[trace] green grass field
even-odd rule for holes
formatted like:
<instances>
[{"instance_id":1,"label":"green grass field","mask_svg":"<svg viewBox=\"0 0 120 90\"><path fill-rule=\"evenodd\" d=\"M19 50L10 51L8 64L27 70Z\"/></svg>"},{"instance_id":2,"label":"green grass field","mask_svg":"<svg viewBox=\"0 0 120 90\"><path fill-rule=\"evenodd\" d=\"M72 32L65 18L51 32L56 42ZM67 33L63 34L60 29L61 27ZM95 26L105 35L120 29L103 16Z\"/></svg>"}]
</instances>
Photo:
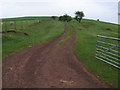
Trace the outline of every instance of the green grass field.
<instances>
[{"instance_id":1,"label":"green grass field","mask_svg":"<svg viewBox=\"0 0 120 90\"><path fill-rule=\"evenodd\" d=\"M3 34L2 39L3 40L2 43L3 53L3 57L10 55L10 54L20 50L27 47L31 45L33 45L44 42L58 36L59 35L64 31L64 24L61 22L56 21L42 20L41 23L38 23L34 21L32 22L24 23L24 29L20 29L21 23L19 25L19 21L18 21L16 26L17 28L16 32L17 31L21 32L25 32L29 34L29 36L26 36L21 33L22 34L17 33L13 33ZM11 28L13 27L11 27L8 25L7 25L8 27L7 31L8 30L10 30L9 28ZM3 26L3 31L5 31L4 27ZM13 28L14 29L14 26Z\"/></svg>"},{"instance_id":2,"label":"green grass field","mask_svg":"<svg viewBox=\"0 0 120 90\"><path fill-rule=\"evenodd\" d=\"M118 87L118 69L114 68L114 67L107 64L99 60L95 59L95 54L96 36L98 34L107 36L118 37L118 25L109 23L95 21L93 20L89 20L85 19L81 22L83 23L78 23L77 21L73 20L67 24L70 24L74 26L76 30L77 34L77 38L74 45L74 51L77 57L83 63L86 68L93 73L102 81L112 86L113 87ZM45 19L44 17L44 19L40 19L41 23L38 23L37 20L35 20L28 22L26 21L21 23L20 21L15 21L17 22L16 26L17 28L16 30L20 32L25 32L29 34L29 36L26 36L22 34L14 34L10 33L6 34L3 34L2 39L3 37L3 42L2 46L3 50L3 57L10 55L10 54L25 48L31 45L33 45L44 42L58 36L59 35L63 32L65 23L56 20L52 20L49 18ZM3 31L7 30L9 29L13 29L16 27L8 25L10 23L6 23L7 27L7 29L3 25ZM66 35L64 40L59 42L59 44L61 44L65 42L65 40L69 38L69 35L71 35L71 31L69 31ZM113 30L106 30L106 28L109 28ZM69 28L70 30L70 27Z\"/></svg>"},{"instance_id":3,"label":"green grass field","mask_svg":"<svg viewBox=\"0 0 120 90\"><path fill-rule=\"evenodd\" d=\"M93 73L102 81L106 82L106 83L111 85L113 87L118 87L118 69L117 69L110 65L101 61L96 59L95 56L96 35L102 35L114 37L118 37L118 25L102 22L98 22L93 20L83 20L82 23L79 23L75 21L70 22L75 28L77 32L77 37L76 41L74 45L74 49L77 56L82 63L83 61L84 66ZM112 30L110 31L106 30L106 28L111 28Z\"/></svg>"}]
</instances>

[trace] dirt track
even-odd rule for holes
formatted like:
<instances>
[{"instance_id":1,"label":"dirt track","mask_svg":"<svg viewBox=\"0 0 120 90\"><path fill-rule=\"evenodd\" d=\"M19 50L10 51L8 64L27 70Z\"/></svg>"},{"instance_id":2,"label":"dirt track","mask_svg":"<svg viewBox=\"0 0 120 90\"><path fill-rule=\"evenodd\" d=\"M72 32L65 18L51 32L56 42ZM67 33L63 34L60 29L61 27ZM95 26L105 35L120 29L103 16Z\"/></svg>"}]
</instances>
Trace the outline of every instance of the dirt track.
<instances>
[{"instance_id":1,"label":"dirt track","mask_svg":"<svg viewBox=\"0 0 120 90\"><path fill-rule=\"evenodd\" d=\"M75 56L72 47L74 42L76 38L76 35L74 27L71 27L73 32L73 33L71 36L64 44L58 45L58 41L60 41L64 36L68 30L66 24L65 26L65 31L59 37L52 40L41 45L37 45L32 47L27 48L24 50L16 53L12 55L5 58L5 60L3 60L4 65L3 68L3 88L54 88L52 87L57 88L102 88L109 87L106 85L101 83L96 77L86 70L83 66Z\"/></svg>"}]
</instances>

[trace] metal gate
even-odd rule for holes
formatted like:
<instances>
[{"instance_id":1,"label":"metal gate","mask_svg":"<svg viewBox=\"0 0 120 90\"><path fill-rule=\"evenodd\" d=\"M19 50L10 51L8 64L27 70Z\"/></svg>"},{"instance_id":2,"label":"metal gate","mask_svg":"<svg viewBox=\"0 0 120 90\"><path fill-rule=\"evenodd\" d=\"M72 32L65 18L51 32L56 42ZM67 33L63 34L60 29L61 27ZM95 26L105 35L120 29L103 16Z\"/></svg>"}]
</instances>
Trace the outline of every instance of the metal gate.
<instances>
[{"instance_id":1,"label":"metal gate","mask_svg":"<svg viewBox=\"0 0 120 90\"><path fill-rule=\"evenodd\" d=\"M119 53L120 47L120 38L116 38L110 37L105 36L97 35L96 46L96 53L95 57L100 60L105 62L119 69L120 69L120 51Z\"/></svg>"}]
</instances>

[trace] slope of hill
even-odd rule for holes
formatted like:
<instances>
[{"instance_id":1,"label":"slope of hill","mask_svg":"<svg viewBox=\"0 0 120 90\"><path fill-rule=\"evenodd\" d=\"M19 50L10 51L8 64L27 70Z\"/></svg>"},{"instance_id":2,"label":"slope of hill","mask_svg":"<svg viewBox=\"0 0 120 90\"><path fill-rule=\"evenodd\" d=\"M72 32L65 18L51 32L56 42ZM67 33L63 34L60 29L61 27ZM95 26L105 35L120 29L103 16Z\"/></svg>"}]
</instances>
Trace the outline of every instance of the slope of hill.
<instances>
[{"instance_id":1,"label":"slope of hill","mask_svg":"<svg viewBox=\"0 0 120 90\"><path fill-rule=\"evenodd\" d=\"M104 22L100 22L93 20L83 20L82 23L79 23L75 21L71 22L71 25L72 23L74 27L76 27L77 34L77 38L75 43L74 45L75 53L79 59L81 61L85 64L85 68L86 67L92 72L99 78L103 81L104 81L114 87L118 87L119 86L118 83L118 79L119 81L118 76L119 78L118 74L118 70L119 72L120 70L108 64L96 59L95 57L96 41L96 35L100 35L114 37L118 37L118 25L116 24L108 23ZM105 42L107 42L110 40L105 40Z\"/></svg>"},{"instance_id":2,"label":"slope of hill","mask_svg":"<svg viewBox=\"0 0 120 90\"><path fill-rule=\"evenodd\" d=\"M78 58L90 72L94 73L100 80L112 86L113 87L118 87L118 72L119 70L103 62L96 59L95 58L95 51L96 39L96 35L100 34L101 35L109 36L114 37L118 37L118 25L116 24L107 23L93 20L89 20L85 19L81 22L83 23L78 23L77 21L73 20L67 24L73 25L75 28L77 33L77 37L74 44L74 50L75 54ZM26 17L21 19L25 19L28 21L15 21L17 22L16 26L14 25L10 25L6 18L6 21L8 22L3 22L3 31L10 30L14 30L18 32L24 32L28 34L28 36L26 36L21 33L9 33L3 34L3 57L5 57L11 54L11 53L15 53L15 52L27 47L33 45L40 43L42 43L60 35L63 31L64 30L63 28L65 23L55 20L53 20L49 18L43 19L41 17L40 24L37 19L36 21L32 20L27 20L28 18L30 19L34 19L30 17ZM70 35L69 33L68 35Z\"/></svg>"},{"instance_id":3,"label":"slope of hill","mask_svg":"<svg viewBox=\"0 0 120 90\"><path fill-rule=\"evenodd\" d=\"M47 40L49 40L55 37L56 37L62 33L64 29L63 30L64 24L61 22L53 21L45 20L41 20L41 22L39 23L36 21L29 20L25 21L16 21L16 27L15 29L15 25L10 25L8 21L6 22L7 23L3 22L4 25L4 23L7 24L3 26L3 31L8 31L6 30L12 31L10 30L15 31L17 32L15 33L11 33L13 32L4 34L2 36L3 42L2 40L3 48L3 57L6 56L7 56L12 53L29 46L32 45L39 43L44 42ZM27 36L25 35L24 34L24 33L28 34Z\"/></svg>"}]
</instances>

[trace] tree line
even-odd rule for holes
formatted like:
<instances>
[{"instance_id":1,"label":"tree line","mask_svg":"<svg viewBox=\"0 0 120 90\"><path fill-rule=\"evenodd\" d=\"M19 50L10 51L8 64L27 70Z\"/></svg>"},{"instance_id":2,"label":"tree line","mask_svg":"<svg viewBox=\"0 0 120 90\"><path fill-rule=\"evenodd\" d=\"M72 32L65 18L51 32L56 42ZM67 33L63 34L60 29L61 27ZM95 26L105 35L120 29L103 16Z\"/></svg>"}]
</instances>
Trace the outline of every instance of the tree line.
<instances>
[{"instance_id":1,"label":"tree line","mask_svg":"<svg viewBox=\"0 0 120 90\"><path fill-rule=\"evenodd\" d=\"M76 11L75 14L75 18L74 19L78 21L80 23L84 16L85 16L83 12L84 11ZM66 14L57 18L60 20L58 21L68 22L72 20L72 17ZM57 16L53 16L51 17L54 21L57 17Z\"/></svg>"}]
</instances>

